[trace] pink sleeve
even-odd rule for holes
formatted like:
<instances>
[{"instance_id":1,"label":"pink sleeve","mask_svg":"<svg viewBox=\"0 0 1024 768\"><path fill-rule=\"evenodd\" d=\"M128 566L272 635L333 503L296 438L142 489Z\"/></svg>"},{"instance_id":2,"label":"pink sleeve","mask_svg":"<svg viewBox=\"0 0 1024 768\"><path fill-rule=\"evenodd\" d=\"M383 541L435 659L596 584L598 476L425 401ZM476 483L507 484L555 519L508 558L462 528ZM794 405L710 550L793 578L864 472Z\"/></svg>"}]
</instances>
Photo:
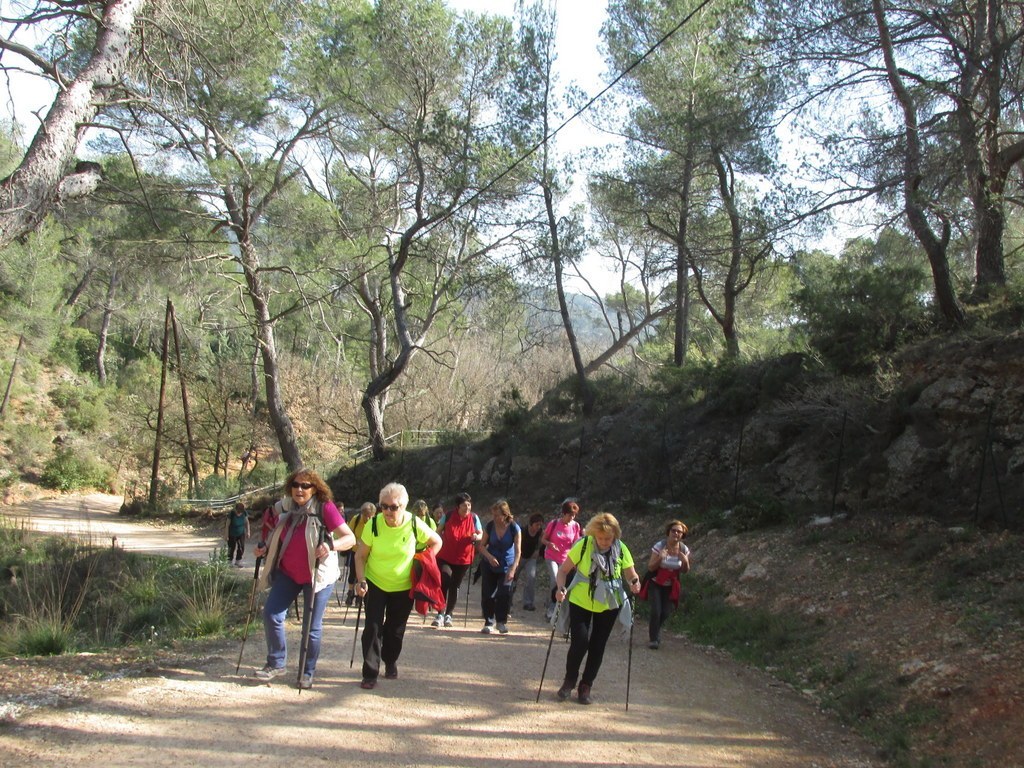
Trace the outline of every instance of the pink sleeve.
<instances>
[{"instance_id":1,"label":"pink sleeve","mask_svg":"<svg viewBox=\"0 0 1024 768\"><path fill-rule=\"evenodd\" d=\"M340 512L337 507L331 500L325 503L323 510L323 516L324 524L327 530L332 532L345 523L344 517Z\"/></svg>"}]
</instances>

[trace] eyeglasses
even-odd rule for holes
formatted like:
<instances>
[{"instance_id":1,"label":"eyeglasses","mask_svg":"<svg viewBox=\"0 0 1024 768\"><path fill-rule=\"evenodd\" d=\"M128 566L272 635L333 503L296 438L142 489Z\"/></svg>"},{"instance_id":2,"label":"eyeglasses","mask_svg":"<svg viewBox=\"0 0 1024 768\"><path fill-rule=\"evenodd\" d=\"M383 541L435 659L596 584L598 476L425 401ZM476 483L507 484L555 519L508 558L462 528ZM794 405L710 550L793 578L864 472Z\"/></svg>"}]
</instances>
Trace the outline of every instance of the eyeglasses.
<instances>
[{"instance_id":1,"label":"eyeglasses","mask_svg":"<svg viewBox=\"0 0 1024 768\"><path fill-rule=\"evenodd\" d=\"M291 488L294 489L308 490L314 488L314 484L305 482L291 482Z\"/></svg>"},{"instance_id":2,"label":"eyeglasses","mask_svg":"<svg viewBox=\"0 0 1024 768\"><path fill-rule=\"evenodd\" d=\"M681 535L685 532L684 531L680 529L670 529L670 533L676 533Z\"/></svg>"},{"instance_id":3,"label":"eyeglasses","mask_svg":"<svg viewBox=\"0 0 1024 768\"><path fill-rule=\"evenodd\" d=\"M401 504L392 504L380 503L379 505L382 510L387 511L396 512L401 508Z\"/></svg>"}]
</instances>

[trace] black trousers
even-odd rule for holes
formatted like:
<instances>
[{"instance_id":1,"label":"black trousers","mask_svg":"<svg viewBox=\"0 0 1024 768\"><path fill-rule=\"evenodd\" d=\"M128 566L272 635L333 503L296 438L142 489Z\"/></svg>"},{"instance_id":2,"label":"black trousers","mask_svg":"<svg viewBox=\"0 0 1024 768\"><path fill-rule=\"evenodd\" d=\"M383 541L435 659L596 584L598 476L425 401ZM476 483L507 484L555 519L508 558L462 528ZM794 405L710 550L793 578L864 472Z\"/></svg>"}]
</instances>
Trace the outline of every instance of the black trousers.
<instances>
[{"instance_id":1,"label":"black trousers","mask_svg":"<svg viewBox=\"0 0 1024 768\"><path fill-rule=\"evenodd\" d=\"M459 565L451 564L444 561L438 561L441 574L441 588L444 595L446 608L444 612L450 615L454 615L458 600L460 586L471 564Z\"/></svg>"},{"instance_id":2,"label":"black trousers","mask_svg":"<svg viewBox=\"0 0 1024 768\"><path fill-rule=\"evenodd\" d=\"M621 609L607 610L595 613L569 602L570 647L567 655L565 679L575 683L585 656L586 662L580 683L592 685L601 667L606 645Z\"/></svg>"},{"instance_id":3,"label":"black trousers","mask_svg":"<svg viewBox=\"0 0 1024 768\"><path fill-rule=\"evenodd\" d=\"M500 573L494 573L485 564L482 569L481 578L481 607L484 620L488 623L507 623L512 591L510 586L505 584L506 575L504 571Z\"/></svg>"},{"instance_id":4,"label":"black trousers","mask_svg":"<svg viewBox=\"0 0 1024 768\"><path fill-rule=\"evenodd\" d=\"M658 585L652 579L648 586L648 600L650 609L649 630L649 641L660 641L662 627L675 607L670 598L673 585L665 586Z\"/></svg>"},{"instance_id":5,"label":"black trousers","mask_svg":"<svg viewBox=\"0 0 1024 768\"><path fill-rule=\"evenodd\" d=\"M362 672L363 679L376 680L379 675L381 662L388 668L395 666L401 653L408 619L414 603L407 590L389 593L380 589L372 582L368 582L368 590L363 600L365 624L362 636L363 663Z\"/></svg>"}]
</instances>

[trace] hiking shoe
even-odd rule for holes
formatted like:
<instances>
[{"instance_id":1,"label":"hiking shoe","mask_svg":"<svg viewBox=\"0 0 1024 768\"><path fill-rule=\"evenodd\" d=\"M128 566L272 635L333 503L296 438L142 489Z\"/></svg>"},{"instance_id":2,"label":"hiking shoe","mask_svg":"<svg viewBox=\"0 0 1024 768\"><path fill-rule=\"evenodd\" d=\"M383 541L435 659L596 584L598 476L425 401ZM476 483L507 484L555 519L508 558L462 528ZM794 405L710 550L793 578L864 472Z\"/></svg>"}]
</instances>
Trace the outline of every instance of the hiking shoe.
<instances>
[{"instance_id":1,"label":"hiking shoe","mask_svg":"<svg viewBox=\"0 0 1024 768\"><path fill-rule=\"evenodd\" d=\"M488 623L483 626L480 633L487 634L492 634L494 631L494 627Z\"/></svg>"},{"instance_id":2,"label":"hiking shoe","mask_svg":"<svg viewBox=\"0 0 1024 768\"><path fill-rule=\"evenodd\" d=\"M269 681L285 673L285 667L280 667L276 668L266 664L262 669L255 671L253 676L257 679L263 681Z\"/></svg>"},{"instance_id":3,"label":"hiking shoe","mask_svg":"<svg viewBox=\"0 0 1024 768\"><path fill-rule=\"evenodd\" d=\"M361 689L367 690L371 690L375 687L376 683L376 679L363 678L359 684Z\"/></svg>"},{"instance_id":4,"label":"hiking shoe","mask_svg":"<svg viewBox=\"0 0 1024 768\"><path fill-rule=\"evenodd\" d=\"M442 614L438 613L437 615L431 623L431 626L435 628L441 628L444 624L444 619Z\"/></svg>"},{"instance_id":5,"label":"hiking shoe","mask_svg":"<svg viewBox=\"0 0 1024 768\"><path fill-rule=\"evenodd\" d=\"M345 600L345 607L352 607L355 597L354 592L351 590L349 590L346 595Z\"/></svg>"},{"instance_id":6,"label":"hiking shoe","mask_svg":"<svg viewBox=\"0 0 1024 768\"><path fill-rule=\"evenodd\" d=\"M567 678L557 692L557 698L561 701L565 701L570 697L575 686L575 682Z\"/></svg>"},{"instance_id":7,"label":"hiking shoe","mask_svg":"<svg viewBox=\"0 0 1024 768\"><path fill-rule=\"evenodd\" d=\"M577 694L579 703L583 705L589 705L593 703L591 697L591 685L580 683Z\"/></svg>"},{"instance_id":8,"label":"hiking shoe","mask_svg":"<svg viewBox=\"0 0 1024 768\"><path fill-rule=\"evenodd\" d=\"M547 608L545 615L546 620L551 621L554 616L555 610L553 605Z\"/></svg>"},{"instance_id":9,"label":"hiking shoe","mask_svg":"<svg viewBox=\"0 0 1024 768\"><path fill-rule=\"evenodd\" d=\"M386 666L384 677L391 680L398 678L398 671L397 666Z\"/></svg>"},{"instance_id":10,"label":"hiking shoe","mask_svg":"<svg viewBox=\"0 0 1024 768\"><path fill-rule=\"evenodd\" d=\"M449 628L453 627L453 620L451 614L445 614L444 617L444 627Z\"/></svg>"},{"instance_id":11,"label":"hiking shoe","mask_svg":"<svg viewBox=\"0 0 1024 768\"><path fill-rule=\"evenodd\" d=\"M655 650L659 648L660 646L660 641L658 640L654 640L649 643L648 647Z\"/></svg>"},{"instance_id":12,"label":"hiking shoe","mask_svg":"<svg viewBox=\"0 0 1024 768\"><path fill-rule=\"evenodd\" d=\"M499 622L496 626L497 630L501 634L508 634L509 631L507 625L504 623Z\"/></svg>"},{"instance_id":13,"label":"hiking shoe","mask_svg":"<svg viewBox=\"0 0 1024 768\"><path fill-rule=\"evenodd\" d=\"M302 675L299 681L298 686L299 690L307 690L312 688L313 675L308 673Z\"/></svg>"}]
</instances>

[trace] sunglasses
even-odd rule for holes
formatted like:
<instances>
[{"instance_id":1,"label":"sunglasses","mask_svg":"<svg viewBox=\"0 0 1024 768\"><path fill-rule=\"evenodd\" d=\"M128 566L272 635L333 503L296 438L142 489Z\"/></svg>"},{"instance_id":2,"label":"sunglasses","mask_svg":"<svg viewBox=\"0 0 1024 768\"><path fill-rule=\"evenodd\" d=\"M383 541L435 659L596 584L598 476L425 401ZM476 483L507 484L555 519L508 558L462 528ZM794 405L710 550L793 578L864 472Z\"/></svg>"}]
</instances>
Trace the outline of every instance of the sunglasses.
<instances>
[{"instance_id":1,"label":"sunglasses","mask_svg":"<svg viewBox=\"0 0 1024 768\"><path fill-rule=\"evenodd\" d=\"M305 482L292 482L290 486L292 489L296 489L307 490L314 488L314 484Z\"/></svg>"},{"instance_id":2,"label":"sunglasses","mask_svg":"<svg viewBox=\"0 0 1024 768\"><path fill-rule=\"evenodd\" d=\"M390 504L382 503L379 505L382 510L394 512L398 511L401 507L401 504Z\"/></svg>"}]
</instances>

